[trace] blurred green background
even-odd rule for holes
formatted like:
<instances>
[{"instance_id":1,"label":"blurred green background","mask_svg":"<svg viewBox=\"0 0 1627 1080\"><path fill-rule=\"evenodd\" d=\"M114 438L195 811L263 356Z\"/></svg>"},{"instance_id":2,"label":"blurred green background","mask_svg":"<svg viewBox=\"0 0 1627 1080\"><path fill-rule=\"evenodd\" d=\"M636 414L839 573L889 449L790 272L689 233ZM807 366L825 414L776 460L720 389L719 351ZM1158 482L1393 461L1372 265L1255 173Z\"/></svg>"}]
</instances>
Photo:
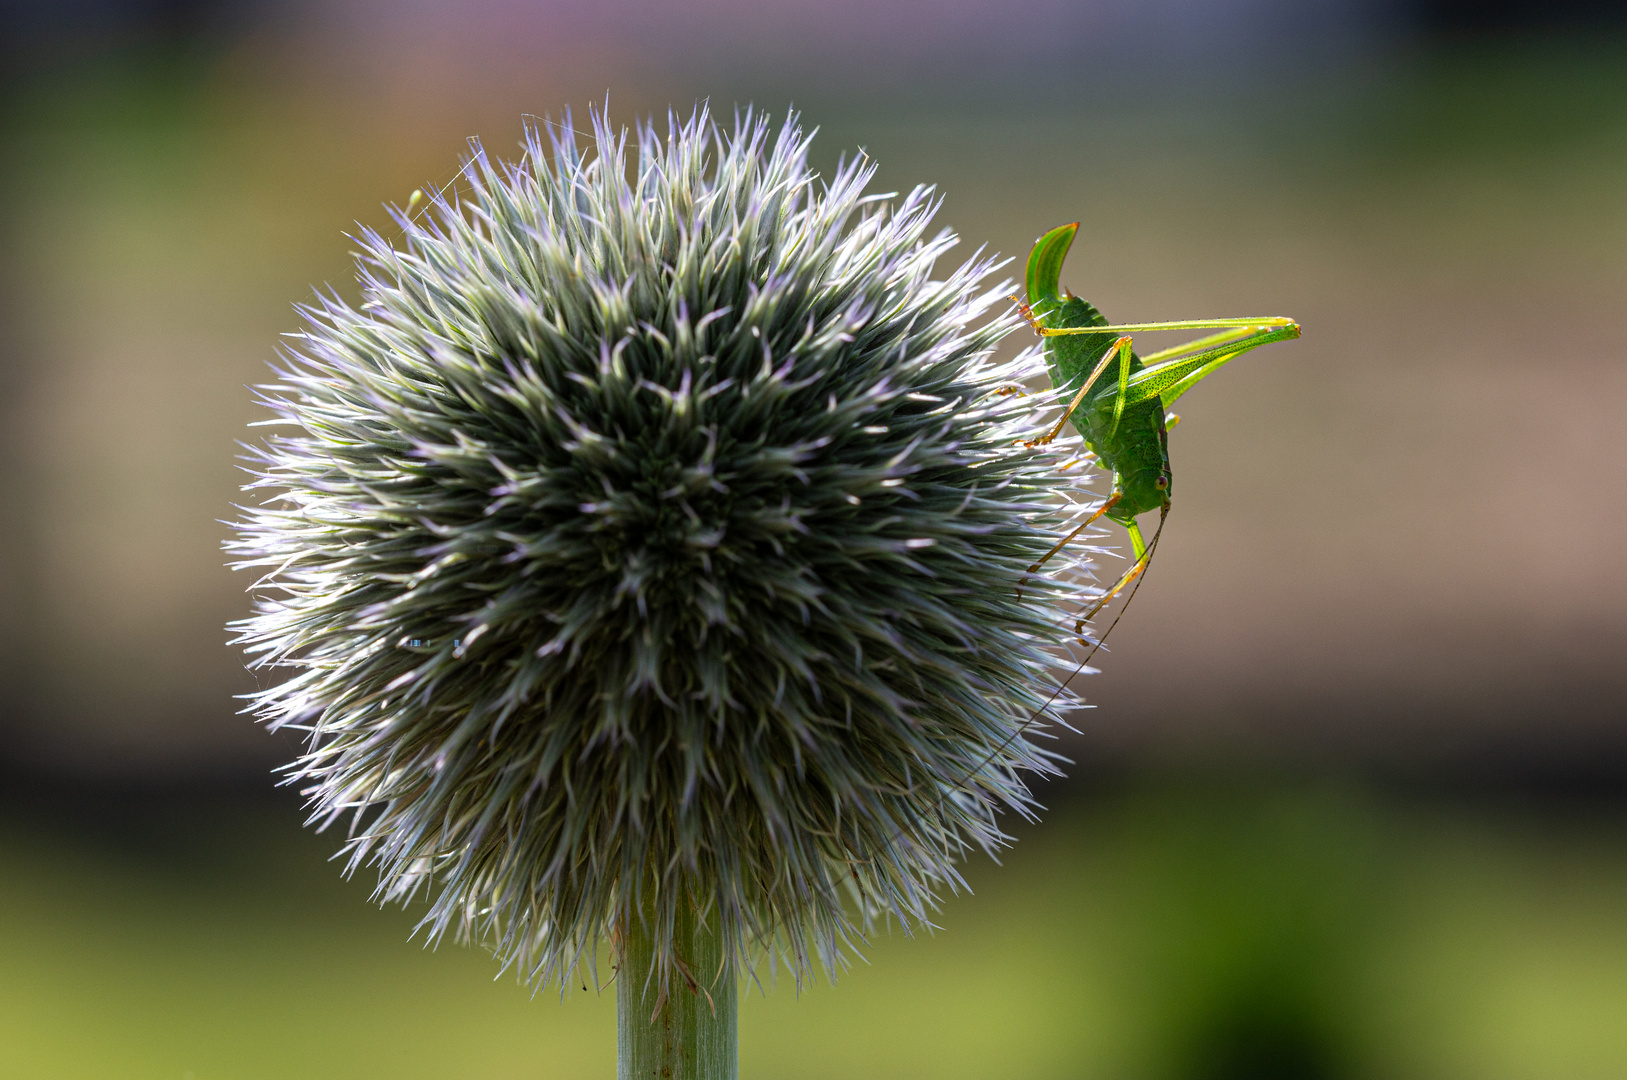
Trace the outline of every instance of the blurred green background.
<instances>
[{"instance_id":1,"label":"blurred green background","mask_svg":"<svg viewBox=\"0 0 1627 1080\"><path fill-rule=\"evenodd\" d=\"M824 166L862 146L888 189L937 182L964 243L1020 255L1045 228L1084 220L1066 282L1119 320L1282 312L1303 322L1302 341L1251 355L1186 399L1172 445L1179 494L1147 585L1082 691L1093 705L1063 744L1076 776L1040 792L1053 811L997 865L979 860L929 936L887 935L833 987L778 984L742 1004L742 1075L1258 1079L1627 1077L1627 460L1618 413L1627 398L1627 15L1621 4L1371 0L1041 0L1015 12L987 0L816 0L801 4L326 0L9 0L0 14L0 777L0 1077L608 1077L614 1069L613 1002L582 990L530 997L477 949L420 950L409 913L372 909L366 881L345 882L270 771L297 749L234 714L232 696L255 687L221 627L248 603L221 556L256 384L313 285L352 293L347 232L388 223L381 204L454 178L466 136L509 155L528 115L605 101L620 123L695 103L801 110Z\"/></svg>"}]
</instances>

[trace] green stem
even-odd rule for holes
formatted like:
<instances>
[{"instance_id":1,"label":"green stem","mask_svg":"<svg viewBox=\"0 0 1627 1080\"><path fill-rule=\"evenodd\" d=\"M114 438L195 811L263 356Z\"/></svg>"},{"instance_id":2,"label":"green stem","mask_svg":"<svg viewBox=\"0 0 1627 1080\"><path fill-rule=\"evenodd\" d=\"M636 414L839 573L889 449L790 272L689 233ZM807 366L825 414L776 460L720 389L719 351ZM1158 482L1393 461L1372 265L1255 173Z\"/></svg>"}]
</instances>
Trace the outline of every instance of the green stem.
<instances>
[{"instance_id":1,"label":"green stem","mask_svg":"<svg viewBox=\"0 0 1627 1080\"><path fill-rule=\"evenodd\" d=\"M737 987L732 968L724 965L723 947L715 915L709 927L699 927L693 905L681 900L674 926L674 953L679 963L669 977L667 997L662 1002L658 978L650 976L657 953L653 918L633 919L621 928L619 970L616 980L618 1019L618 1080L737 1080Z\"/></svg>"}]
</instances>

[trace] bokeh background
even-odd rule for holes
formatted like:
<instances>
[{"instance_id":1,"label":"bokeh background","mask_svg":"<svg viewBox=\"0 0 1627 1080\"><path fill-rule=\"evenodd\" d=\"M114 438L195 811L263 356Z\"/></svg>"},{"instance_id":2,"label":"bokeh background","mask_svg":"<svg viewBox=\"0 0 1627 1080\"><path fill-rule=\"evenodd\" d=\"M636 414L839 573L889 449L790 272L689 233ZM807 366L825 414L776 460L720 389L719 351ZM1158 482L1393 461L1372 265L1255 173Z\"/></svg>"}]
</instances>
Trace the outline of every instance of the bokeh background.
<instances>
[{"instance_id":1,"label":"bokeh background","mask_svg":"<svg viewBox=\"0 0 1627 1080\"><path fill-rule=\"evenodd\" d=\"M1187 398L1172 442L1178 497L1146 585L1083 691L1094 705L1062 747L1077 763L1001 866L979 860L929 936L888 936L834 986L773 986L741 1007L746 1077L1585 1078L1627 1076L1627 332L1627 9L1620 3L1437 0L707 0L5 0L0 6L0 1054L2 1077L607 1077L614 1071L613 997L528 995L477 949L421 950L408 913L369 907L367 880L345 881L270 770L295 750L236 714L233 696L254 688L222 626L247 611L246 580L221 566L252 394L315 285L352 293L347 232L388 223L382 204L454 178L467 136L509 155L528 115L605 102L620 123L694 105L802 110L825 166L863 147L888 189L937 182L964 242L1021 256L1042 230L1083 219L1066 281L1118 320L1283 312L1305 325L1303 341L1251 354Z\"/></svg>"}]
</instances>

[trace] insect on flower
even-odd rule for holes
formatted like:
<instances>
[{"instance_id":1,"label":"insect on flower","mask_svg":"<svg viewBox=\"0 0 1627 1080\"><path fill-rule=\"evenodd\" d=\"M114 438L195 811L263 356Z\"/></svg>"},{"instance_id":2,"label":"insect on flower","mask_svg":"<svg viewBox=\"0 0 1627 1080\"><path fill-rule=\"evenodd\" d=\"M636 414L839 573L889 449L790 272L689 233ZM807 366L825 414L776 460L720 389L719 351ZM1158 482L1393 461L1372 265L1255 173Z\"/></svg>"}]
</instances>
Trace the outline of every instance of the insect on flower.
<instances>
[{"instance_id":1,"label":"insect on flower","mask_svg":"<svg viewBox=\"0 0 1627 1080\"><path fill-rule=\"evenodd\" d=\"M1191 387L1237 356L1255 347L1300 337L1300 325L1286 317L1230 318L1111 325L1093 305L1060 287L1060 270L1080 224L1076 222L1053 229L1036 240L1026 267L1026 300L1018 300L1019 310L1045 342L1045 359L1052 383L1068 406L1049 432L1028 445L1047 445L1071 422L1096 461L1113 476L1113 490L1103 503L1028 570L1032 575L1098 518L1105 517L1126 527L1133 548L1134 564L1078 617L1076 632L1146 570L1171 505L1172 480L1167 432L1180 418L1167 410ZM1142 357L1134 352L1132 335L1139 332L1205 329L1218 332ZM1136 518L1155 509L1161 514L1151 545L1144 540ZM1102 341L1113 336L1104 351Z\"/></svg>"}]
</instances>

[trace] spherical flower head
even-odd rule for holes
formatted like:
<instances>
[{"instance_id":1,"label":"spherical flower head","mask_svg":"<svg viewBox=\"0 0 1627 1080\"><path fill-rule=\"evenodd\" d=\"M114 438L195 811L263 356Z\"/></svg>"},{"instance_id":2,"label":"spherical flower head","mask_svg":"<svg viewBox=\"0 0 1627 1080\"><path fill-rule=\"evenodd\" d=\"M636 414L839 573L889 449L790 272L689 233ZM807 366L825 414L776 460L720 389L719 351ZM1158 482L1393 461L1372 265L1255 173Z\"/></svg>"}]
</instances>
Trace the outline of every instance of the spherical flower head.
<instances>
[{"instance_id":1,"label":"spherical flower head","mask_svg":"<svg viewBox=\"0 0 1627 1080\"><path fill-rule=\"evenodd\" d=\"M1056 456L1020 443L1032 428L1029 403L995 392L1038 370L1034 352L1001 364L991 352L1016 319L990 318L992 260L977 257L936 280L932 269L956 237L927 231L938 202L923 188L894 204L864 193L874 169L862 156L819 182L794 117L776 134L750 113L725 131L704 112L628 139L596 116L588 153L568 127L529 133L518 164L494 164L475 143L456 194L434 196L421 214L396 213L397 241L364 231L358 261L362 303L327 296L311 307L265 400L292 430L253 450L254 487L273 492L238 525L237 566L259 568L255 614L235 626L258 668L293 672L251 700L269 726L307 731L308 750L291 768L322 824L350 815L349 865L376 864L382 900L429 896L428 934L482 938L537 986L565 975L629 918L671 927L679 904L695 904L737 964L777 954L801 976L815 956L831 969L879 916L922 920L968 848L1003 844L996 813L1034 806L1021 774L1053 772L1053 757L1031 742L1054 702L1055 585L1021 578L1055 538Z\"/></svg>"}]
</instances>

